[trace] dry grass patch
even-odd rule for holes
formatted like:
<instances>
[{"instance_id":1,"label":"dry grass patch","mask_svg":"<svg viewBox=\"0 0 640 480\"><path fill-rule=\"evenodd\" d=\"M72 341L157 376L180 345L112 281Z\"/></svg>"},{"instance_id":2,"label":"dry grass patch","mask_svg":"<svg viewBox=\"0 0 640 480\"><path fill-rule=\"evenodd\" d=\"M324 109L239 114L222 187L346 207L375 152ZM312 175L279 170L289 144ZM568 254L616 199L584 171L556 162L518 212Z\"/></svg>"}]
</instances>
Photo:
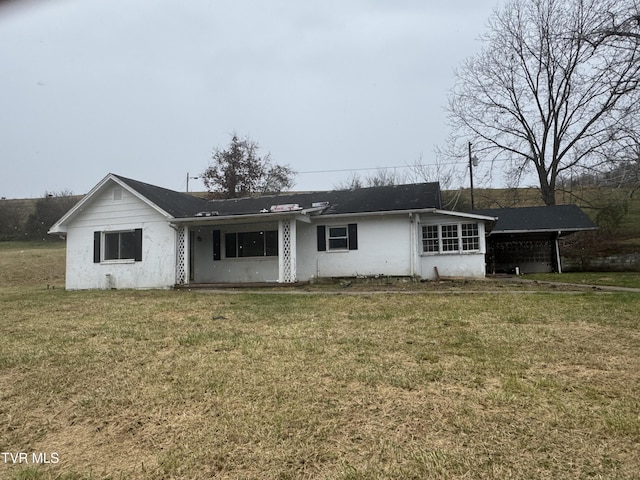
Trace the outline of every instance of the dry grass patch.
<instances>
[{"instance_id":1,"label":"dry grass patch","mask_svg":"<svg viewBox=\"0 0 640 480\"><path fill-rule=\"evenodd\" d=\"M32 242L0 242L0 286L31 287L38 286L43 288L50 287L62 288L64 284L65 243L36 244Z\"/></svg>"},{"instance_id":2,"label":"dry grass patch","mask_svg":"<svg viewBox=\"0 0 640 480\"><path fill-rule=\"evenodd\" d=\"M634 478L640 469L637 451L640 434L639 380L640 342L637 314L640 296L629 294L571 294L352 295L207 294L186 292L65 292L60 290L0 288L2 343L0 355L0 443L7 452L57 452L61 461L54 465L13 465L0 462L0 479L303 478L369 479L378 478Z\"/></svg>"}]
</instances>

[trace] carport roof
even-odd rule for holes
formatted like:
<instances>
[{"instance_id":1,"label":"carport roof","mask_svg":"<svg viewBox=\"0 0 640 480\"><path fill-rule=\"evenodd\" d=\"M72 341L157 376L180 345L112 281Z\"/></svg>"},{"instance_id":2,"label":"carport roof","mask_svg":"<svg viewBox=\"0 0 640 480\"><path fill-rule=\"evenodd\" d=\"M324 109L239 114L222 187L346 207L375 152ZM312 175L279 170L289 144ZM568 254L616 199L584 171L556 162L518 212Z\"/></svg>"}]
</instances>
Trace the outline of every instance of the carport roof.
<instances>
[{"instance_id":1,"label":"carport roof","mask_svg":"<svg viewBox=\"0 0 640 480\"><path fill-rule=\"evenodd\" d=\"M475 213L499 218L492 230L490 235L503 234L560 232L565 233L593 230L598 228L577 205L554 205L552 206L543 206L508 208L488 209L476 210Z\"/></svg>"}]
</instances>

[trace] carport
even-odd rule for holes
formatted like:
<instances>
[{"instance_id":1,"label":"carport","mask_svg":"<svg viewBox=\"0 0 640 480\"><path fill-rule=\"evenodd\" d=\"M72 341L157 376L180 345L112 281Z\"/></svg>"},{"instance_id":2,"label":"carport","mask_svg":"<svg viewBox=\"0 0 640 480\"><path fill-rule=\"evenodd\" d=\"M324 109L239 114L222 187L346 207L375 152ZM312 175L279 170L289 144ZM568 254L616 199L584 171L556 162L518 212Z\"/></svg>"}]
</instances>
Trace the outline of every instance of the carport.
<instances>
[{"instance_id":1,"label":"carport","mask_svg":"<svg viewBox=\"0 0 640 480\"><path fill-rule=\"evenodd\" d=\"M557 205L553 206L543 206L512 208L486 209L473 212L480 214L499 218L487 237L486 265L488 274L505 273L527 273L562 272L558 238L577 232L595 230L596 226L577 205Z\"/></svg>"}]
</instances>

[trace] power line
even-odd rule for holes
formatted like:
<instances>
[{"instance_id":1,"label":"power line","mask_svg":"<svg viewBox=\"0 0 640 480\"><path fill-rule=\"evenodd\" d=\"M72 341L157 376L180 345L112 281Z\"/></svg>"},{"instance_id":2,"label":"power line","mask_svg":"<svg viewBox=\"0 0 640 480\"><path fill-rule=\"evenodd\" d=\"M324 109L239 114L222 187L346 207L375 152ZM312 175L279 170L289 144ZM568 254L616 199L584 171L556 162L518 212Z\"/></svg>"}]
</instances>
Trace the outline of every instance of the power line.
<instances>
[{"instance_id":1,"label":"power line","mask_svg":"<svg viewBox=\"0 0 640 480\"><path fill-rule=\"evenodd\" d=\"M386 166L384 167L374 167L354 168L342 169L320 170L312 171L296 172L299 174L311 174L323 173L346 172L356 171L377 170L381 170L401 168L413 168L413 166ZM423 165L418 166L422 167Z\"/></svg>"},{"instance_id":2,"label":"power line","mask_svg":"<svg viewBox=\"0 0 640 480\"><path fill-rule=\"evenodd\" d=\"M424 168L444 166L453 165L466 166L463 161L457 161L455 162L444 162L437 164L408 165L387 166L377 167L366 167L356 168L338 169L318 170L297 172L297 174L307 174L330 173L375 170L383 170L403 168ZM497 159L492 162L505 162L509 159Z\"/></svg>"}]
</instances>

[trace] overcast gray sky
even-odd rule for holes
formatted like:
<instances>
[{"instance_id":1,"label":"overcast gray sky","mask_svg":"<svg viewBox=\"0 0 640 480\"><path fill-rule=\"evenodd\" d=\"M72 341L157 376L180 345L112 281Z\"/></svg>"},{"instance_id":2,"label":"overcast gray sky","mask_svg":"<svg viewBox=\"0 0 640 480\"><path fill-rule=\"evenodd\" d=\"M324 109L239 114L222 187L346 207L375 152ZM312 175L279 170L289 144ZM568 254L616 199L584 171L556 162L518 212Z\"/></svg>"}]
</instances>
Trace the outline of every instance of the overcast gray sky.
<instances>
[{"instance_id":1,"label":"overcast gray sky","mask_svg":"<svg viewBox=\"0 0 640 480\"><path fill-rule=\"evenodd\" d=\"M34 197L63 190L85 193L110 172L183 192L188 172L195 176L208 166L213 148L227 146L232 132L252 137L277 163L286 164L301 172L400 166L415 162L422 155L424 163L435 163L434 146L444 144L447 134L445 108L455 68L481 48L478 39L499 0L302 0L24 0L0 4L0 196L11 198ZM330 189L350 176L349 172L299 173L295 190ZM200 180L191 180L190 189L203 190Z\"/></svg>"}]
</instances>

